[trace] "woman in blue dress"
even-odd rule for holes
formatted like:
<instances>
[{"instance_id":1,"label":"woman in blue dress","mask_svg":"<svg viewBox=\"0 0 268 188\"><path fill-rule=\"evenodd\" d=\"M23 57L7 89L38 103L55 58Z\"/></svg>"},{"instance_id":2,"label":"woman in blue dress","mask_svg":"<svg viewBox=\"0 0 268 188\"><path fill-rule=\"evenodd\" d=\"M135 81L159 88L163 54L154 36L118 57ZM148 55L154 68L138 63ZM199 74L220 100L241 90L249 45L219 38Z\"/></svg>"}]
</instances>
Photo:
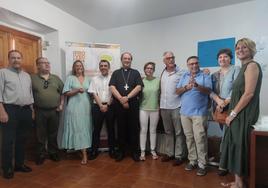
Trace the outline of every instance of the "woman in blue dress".
<instances>
[{"instance_id":1,"label":"woman in blue dress","mask_svg":"<svg viewBox=\"0 0 268 188\"><path fill-rule=\"evenodd\" d=\"M88 93L86 91L89 89L90 81L88 77L84 75L84 68L83 64L79 59L73 63L72 71L72 75L69 76L66 81L63 89L63 93L68 99L67 105L65 109L64 118L64 124L61 142L60 147L67 149L81 150L82 154L82 159L81 164L87 164L87 156L86 149L91 147L92 141L92 127L90 98Z\"/></svg>"}]
</instances>

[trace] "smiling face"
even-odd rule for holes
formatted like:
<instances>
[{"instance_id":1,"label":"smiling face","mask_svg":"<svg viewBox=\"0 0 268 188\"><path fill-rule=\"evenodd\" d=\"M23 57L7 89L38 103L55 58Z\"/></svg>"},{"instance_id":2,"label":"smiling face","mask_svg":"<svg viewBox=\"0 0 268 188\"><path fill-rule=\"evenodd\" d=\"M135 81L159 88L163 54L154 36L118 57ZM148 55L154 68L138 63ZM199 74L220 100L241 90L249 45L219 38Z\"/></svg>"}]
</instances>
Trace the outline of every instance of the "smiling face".
<instances>
[{"instance_id":1,"label":"smiling face","mask_svg":"<svg viewBox=\"0 0 268 188\"><path fill-rule=\"evenodd\" d=\"M145 72L146 77L152 77L154 72L154 68L153 64L147 64L144 69L144 74Z\"/></svg>"},{"instance_id":2,"label":"smiling face","mask_svg":"<svg viewBox=\"0 0 268 188\"><path fill-rule=\"evenodd\" d=\"M99 63L99 69L101 73L103 76L107 76L109 72L110 66L108 62L103 62L105 61Z\"/></svg>"},{"instance_id":3,"label":"smiling face","mask_svg":"<svg viewBox=\"0 0 268 188\"><path fill-rule=\"evenodd\" d=\"M218 62L221 68L222 67L228 67L230 65L231 61L231 60L230 56L225 53L223 53L219 55L218 58Z\"/></svg>"},{"instance_id":4,"label":"smiling face","mask_svg":"<svg viewBox=\"0 0 268 188\"><path fill-rule=\"evenodd\" d=\"M121 58L122 65L124 69L127 69L131 67L132 58L131 54L127 53L124 53Z\"/></svg>"},{"instance_id":5,"label":"smiling face","mask_svg":"<svg viewBox=\"0 0 268 188\"><path fill-rule=\"evenodd\" d=\"M175 68L175 57L173 53L172 52L168 52L164 55L163 60L164 64L165 64L167 69L171 69Z\"/></svg>"},{"instance_id":6,"label":"smiling face","mask_svg":"<svg viewBox=\"0 0 268 188\"><path fill-rule=\"evenodd\" d=\"M192 58L187 61L187 66L191 74L197 74L195 73L199 72L199 63L197 58Z\"/></svg>"},{"instance_id":7,"label":"smiling face","mask_svg":"<svg viewBox=\"0 0 268 188\"><path fill-rule=\"evenodd\" d=\"M84 75L84 66L83 66L82 62L78 61L76 61L73 65L73 75Z\"/></svg>"},{"instance_id":8,"label":"smiling face","mask_svg":"<svg viewBox=\"0 0 268 188\"><path fill-rule=\"evenodd\" d=\"M248 46L246 46L246 44L242 42L238 42L240 43L237 43L235 51L238 59L242 61L246 60L251 59L253 58L252 54Z\"/></svg>"},{"instance_id":9,"label":"smiling face","mask_svg":"<svg viewBox=\"0 0 268 188\"><path fill-rule=\"evenodd\" d=\"M10 53L8 58L9 62L9 66L17 70L20 70L21 68L22 59L22 55L18 52L16 51L14 51Z\"/></svg>"}]
</instances>

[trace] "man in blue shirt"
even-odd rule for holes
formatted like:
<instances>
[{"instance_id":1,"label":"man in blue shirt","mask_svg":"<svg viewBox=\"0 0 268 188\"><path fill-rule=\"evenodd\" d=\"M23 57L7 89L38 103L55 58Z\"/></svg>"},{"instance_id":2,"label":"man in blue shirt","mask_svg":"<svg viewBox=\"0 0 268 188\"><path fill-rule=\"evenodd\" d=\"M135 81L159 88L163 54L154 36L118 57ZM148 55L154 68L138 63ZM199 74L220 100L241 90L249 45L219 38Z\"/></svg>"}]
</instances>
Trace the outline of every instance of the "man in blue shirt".
<instances>
[{"instance_id":1,"label":"man in blue shirt","mask_svg":"<svg viewBox=\"0 0 268 188\"><path fill-rule=\"evenodd\" d=\"M186 141L188 150L188 158L190 162L186 165L185 170L189 171L194 169L194 168L198 167L197 174L198 176L202 176L206 175L207 151L207 139L206 130L208 110L208 103L210 90L212 86L211 76L200 71L198 60L198 56L192 56L187 59L187 66L189 71L184 74L177 85L176 93L181 96L181 120L184 133L186 137Z\"/></svg>"}]
</instances>

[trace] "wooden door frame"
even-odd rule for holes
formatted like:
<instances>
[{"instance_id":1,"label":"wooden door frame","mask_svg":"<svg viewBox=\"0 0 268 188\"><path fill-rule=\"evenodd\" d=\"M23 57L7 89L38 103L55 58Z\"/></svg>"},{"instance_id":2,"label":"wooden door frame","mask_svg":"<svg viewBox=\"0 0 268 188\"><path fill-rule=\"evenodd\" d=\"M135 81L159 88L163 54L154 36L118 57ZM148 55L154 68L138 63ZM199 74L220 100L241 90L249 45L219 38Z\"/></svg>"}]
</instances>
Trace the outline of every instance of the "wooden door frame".
<instances>
[{"instance_id":1,"label":"wooden door frame","mask_svg":"<svg viewBox=\"0 0 268 188\"><path fill-rule=\"evenodd\" d=\"M0 30L6 31L7 32L11 34L10 37L11 40L10 41L8 45L10 51L11 50L12 50L12 42L13 36L11 35L14 35L27 38L30 39L39 41L38 42L38 56L40 57L42 54L42 41L41 37L36 36L28 33L17 30L3 25L0 25Z\"/></svg>"}]
</instances>

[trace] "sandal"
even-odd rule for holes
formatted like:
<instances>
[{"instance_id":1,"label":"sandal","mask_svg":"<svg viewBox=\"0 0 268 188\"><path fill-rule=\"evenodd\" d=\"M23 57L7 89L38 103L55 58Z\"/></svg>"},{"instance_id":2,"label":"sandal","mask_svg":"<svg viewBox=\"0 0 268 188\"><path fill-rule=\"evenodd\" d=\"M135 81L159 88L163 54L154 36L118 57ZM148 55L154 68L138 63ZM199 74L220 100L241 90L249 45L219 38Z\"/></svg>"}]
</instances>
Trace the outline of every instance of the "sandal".
<instances>
[{"instance_id":1,"label":"sandal","mask_svg":"<svg viewBox=\"0 0 268 188\"><path fill-rule=\"evenodd\" d=\"M142 151L140 157L140 161L145 161L146 160L145 155L145 151Z\"/></svg>"},{"instance_id":2,"label":"sandal","mask_svg":"<svg viewBox=\"0 0 268 188\"><path fill-rule=\"evenodd\" d=\"M86 165L87 163L87 159L82 159L81 163L82 165Z\"/></svg>"},{"instance_id":3,"label":"sandal","mask_svg":"<svg viewBox=\"0 0 268 188\"><path fill-rule=\"evenodd\" d=\"M157 160L158 158L158 157L157 153L153 150L151 152L153 160Z\"/></svg>"}]
</instances>

